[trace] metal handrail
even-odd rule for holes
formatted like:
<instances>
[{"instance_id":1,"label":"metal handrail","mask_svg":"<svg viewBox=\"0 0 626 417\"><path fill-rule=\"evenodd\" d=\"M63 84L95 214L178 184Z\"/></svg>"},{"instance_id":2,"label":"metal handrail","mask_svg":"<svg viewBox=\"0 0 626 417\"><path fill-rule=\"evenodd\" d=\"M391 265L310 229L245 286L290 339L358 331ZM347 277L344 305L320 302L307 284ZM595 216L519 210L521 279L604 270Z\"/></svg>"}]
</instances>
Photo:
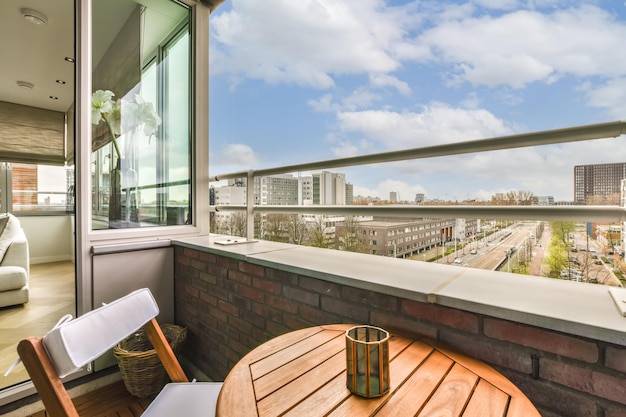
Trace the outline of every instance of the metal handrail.
<instances>
[{"instance_id":1,"label":"metal handrail","mask_svg":"<svg viewBox=\"0 0 626 417\"><path fill-rule=\"evenodd\" d=\"M415 205L361 206L253 206L253 178L288 173L351 166L448 156L472 153L565 143L618 137L626 133L626 121L610 122L491 138L396 151L296 164L270 168L233 172L209 177L209 183L228 179L247 178L247 206L214 206L210 209L217 211L246 211L248 219L247 237L252 239L254 231L253 212L358 215L383 215L392 217L479 218L586 221L591 220L613 222L626 221L626 212L623 207L615 206L458 206L419 206Z\"/></svg>"},{"instance_id":2,"label":"metal handrail","mask_svg":"<svg viewBox=\"0 0 626 417\"><path fill-rule=\"evenodd\" d=\"M403 150L357 156L283 166L279 167L261 169L252 171L255 176L265 176L295 172L379 163L457 155L471 153L564 143L599 139L614 138L626 133L626 121L616 121L612 122L521 134L476 140ZM251 171L247 170L217 175L209 178L210 182L247 177Z\"/></svg>"},{"instance_id":3,"label":"metal handrail","mask_svg":"<svg viewBox=\"0 0 626 417\"><path fill-rule=\"evenodd\" d=\"M453 206L391 205L374 206L356 205L310 205L306 206L284 205L264 205L255 207L255 212L274 213L329 214L339 215L378 216L407 218L412 217L485 219L504 220L515 219L519 220L574 221L586 221L590 219L605 222L619 222L626 221L626 209L619 206L514 206L475 206L471 205ZM248 206L234 205L219 205L214 207L215 212L238 211L245 211Z\"/></svg>"}]
</instances>

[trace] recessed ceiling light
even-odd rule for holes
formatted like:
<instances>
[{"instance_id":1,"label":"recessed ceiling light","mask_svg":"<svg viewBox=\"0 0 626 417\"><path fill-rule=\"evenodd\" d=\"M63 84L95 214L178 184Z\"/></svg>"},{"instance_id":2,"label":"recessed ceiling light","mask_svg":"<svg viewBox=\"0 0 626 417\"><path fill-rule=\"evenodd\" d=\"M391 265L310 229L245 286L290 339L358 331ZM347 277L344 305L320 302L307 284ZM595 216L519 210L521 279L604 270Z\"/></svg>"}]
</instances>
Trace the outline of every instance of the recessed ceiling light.
<instances>
[{"instance_id":1,"label":"recessed ceiling light","mask_svg":"<svg viewBox=\"0 0 626 417\"><path fill-rule=\"evenodd\" d=\"M56 79L56 83L63 85L67 83L66 82L62 80L58 79L57 81Z\"/></svg>"},{"instance_id":2,"label":"recessed ceiling light","mask_svg":"<svg viewBox=\"0 0 626 417\"><path fill-rule=\"evenodd\" d=\"M47 24L48 20L45 15L35 10L27 8L21 8L20 12L23 18L28 21L37 25L42 25Z\"/></svg>"},{"instance_id":3,"label":"recessed ceiling light","mask_svg":"<svg viewBox=\"0 0 626 417\"><path fill-rule=\"evenodd\" d=\"M29 90L31 90L34 88L34 84L26 81L17 81L17 85L21 88Z\"/></svg>"},{"instance_id":4,"label":"recessed ceiling light","mask_svg":"<svg viewBox=\"0 0 626 417\"><path fill-rule=\"evenodd\" d=\"M54 100L58 100L58 97L54 96L49 96L50 99Z\"/></svg>"},{"instance_id":5,"label":"recessed ceiling light","mask_svg":"<svg viewBox=\"0 0 626 417\"><path fill-rule=\"evenodd\" d=\"M65 57L64 59L68 62L74 63L73 62L75 61L74 58L70 57Z\"/></svg>"}]
</instances>

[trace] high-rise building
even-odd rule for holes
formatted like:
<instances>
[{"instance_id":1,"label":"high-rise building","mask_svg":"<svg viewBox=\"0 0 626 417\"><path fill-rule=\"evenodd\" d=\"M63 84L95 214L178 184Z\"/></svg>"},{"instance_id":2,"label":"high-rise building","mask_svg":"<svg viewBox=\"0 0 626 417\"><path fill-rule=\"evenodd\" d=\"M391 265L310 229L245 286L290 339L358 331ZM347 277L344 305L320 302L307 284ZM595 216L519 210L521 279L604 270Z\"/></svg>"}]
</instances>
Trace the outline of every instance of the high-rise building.
<instances>
[{"instance_id":1,"label":"high-rise building","mask_svg":"<svg viewBox=\"0 0 626 417\"><path fill-rule=\"evenodd\" d=\"M578 165L574 167L574 201L577 203L585 203L590 197L619 195L621 188L620 189L621 180L626 178L626 163L609 163L604 164Z\"/></svg>"},{"instance_id":2,"label":"high-rise building","mask_svg":"<svg viewBox=\"0 0 626 417\"><path fill-rule=\"evenodd\" d=\"M391 191L390 193L390 197L389 199L391 203L395 203L398 202L398 193L395 191Z\"/></svg>"}]
</instances>

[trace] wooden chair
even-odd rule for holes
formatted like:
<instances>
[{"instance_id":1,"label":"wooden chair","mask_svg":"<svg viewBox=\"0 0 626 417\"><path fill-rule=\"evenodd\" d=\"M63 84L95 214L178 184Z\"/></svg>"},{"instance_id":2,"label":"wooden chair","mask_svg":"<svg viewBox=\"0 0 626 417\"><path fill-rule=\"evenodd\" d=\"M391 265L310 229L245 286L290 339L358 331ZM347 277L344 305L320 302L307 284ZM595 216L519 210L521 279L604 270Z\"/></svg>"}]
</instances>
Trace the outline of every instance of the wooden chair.
<instances>
[{"instance_id":1,"label":"wooden chair","mask_svg":"<svg viewBox=\"0 0 626 417\"><path fill-rule=\"evenodd\" d=\"M141 417L182 416L214 416L216 403L222 383L208 382L189 382L155 318L159 310L154 298L148 289L140 289L53 329L43 337L30 337L23 340L18 344L18 353L34 384L49 415L53 417L80 417L62 382L62 378L88 364L109 350L120 341L144 327L153 345L171 380L143 413Z\"/></svg>"}]
</instances>

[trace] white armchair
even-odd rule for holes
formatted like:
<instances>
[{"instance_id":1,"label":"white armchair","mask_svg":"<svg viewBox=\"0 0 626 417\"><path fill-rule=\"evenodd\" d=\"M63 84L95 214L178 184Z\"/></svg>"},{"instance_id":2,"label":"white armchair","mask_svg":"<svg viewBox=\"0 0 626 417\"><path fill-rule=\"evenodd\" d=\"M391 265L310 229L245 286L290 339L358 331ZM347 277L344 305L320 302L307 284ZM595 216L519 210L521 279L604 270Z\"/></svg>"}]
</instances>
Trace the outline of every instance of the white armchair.
<instances>
[{"instance_id":1,"label":"white armchair","mask_svg":"<svg viewBox=\"0 0 626 417\"><path fill-rule=\"evenodd\" d=\"M5 239L0 238L0 250L3 245L7 249L0 263L0 307L23 304L29 301L29 248L27 239L23 230L17 218L10 216L9 223L2 234ZM11 236L4 236L9 233Z\"/></svg>"}]
</instances>

